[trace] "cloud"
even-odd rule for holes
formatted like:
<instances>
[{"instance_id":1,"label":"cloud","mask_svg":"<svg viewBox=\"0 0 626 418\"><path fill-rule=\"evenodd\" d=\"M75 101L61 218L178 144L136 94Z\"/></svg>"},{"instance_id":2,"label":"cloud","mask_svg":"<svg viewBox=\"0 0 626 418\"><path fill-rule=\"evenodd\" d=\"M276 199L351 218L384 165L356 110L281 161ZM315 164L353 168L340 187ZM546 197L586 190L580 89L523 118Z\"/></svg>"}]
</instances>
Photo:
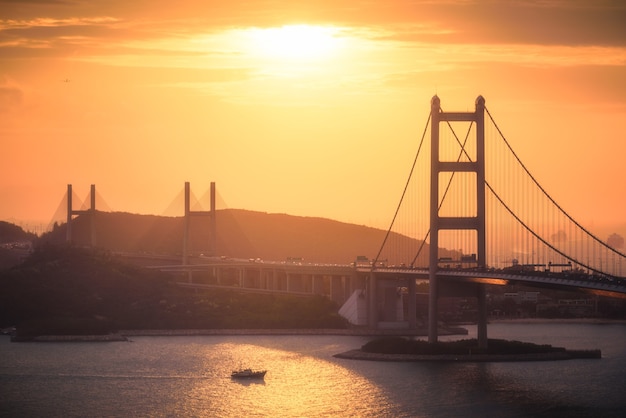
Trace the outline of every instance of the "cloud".
<instances>
[{"instance_id":1,"label":"cloud","mask_svg":"<svg viewBox=\"0 0 626 418\"><path fill-rule=\"evenodd\" d=\"M15 20L11 19L2 21L0 25L0 30L13 29L20 29L36 27L53 27L76 26L86 26L107 24L119 22L121 20L111 17L104 16L100 17L83 17L61 18L39 17L28 20Z\"/></svg>"},{"instance_id":2,"label":"cloud","mask_svg":"<svg viewBox=\"0 0 626 418\"><path fill-rule=\"evenodd\" d=\"M159 0L73 2L69 1L37 1L23 2L0 0L0 5L6 6L5 19L0 19L0 45L32 49L36 51L45 48L57 48L61 55L66 48L87 46L104 50L125 42L150 41L171 38L188 38L194 33L213 33L235 28L261 27L294 23L331 24L354 28L362 36L381 42L398 42L413 43L502 45L513 44L626 47L626 4L618 1L602 0L591 2L580 0L514 0L504 1L474 0L422 1L398 0L379 2L348 0L324 0L304 4L285 0L249 2L242 0L199 2L181 1L173 8L170 2ZM14 49L5 52L23 56Z\"/></svg>"},{"instance_id":3,"label":"cloud","mask_svg":"<svg viewBox=\"0 0 626 418\"><path fill-rule=\"evenodd\" d=\"M163 68L212 69L206 80L151 79L155 83L182 87L201 86L201 90L215 89L214 80L220 80L224 96L241 82L259 81L271 85L273 73L250 61L243 50L226 39L229 32L270 25L307 22L342 26L341 36L360 40L358 47L347 52L353 58L331 84L340 83L351 91L362 91L368 86L378 92L382 86L400 88L419 85L420 79L436 85L455 70L509 64L522 68L574 68L585 67L624 68L626 62L626 4L616 1L511 0L507 1L473 0L399 0L379 2L350 0L325 0L302 4L286 0L210 2L180 1L174 9L164 0L66 2L60 1L33 1L24 3L17 14L17 3L0 0L0 4L11 4L9 17L0 21L0 56L4 59L67 57L76 62L142 69Z\"/></svg>"}]
</instances>

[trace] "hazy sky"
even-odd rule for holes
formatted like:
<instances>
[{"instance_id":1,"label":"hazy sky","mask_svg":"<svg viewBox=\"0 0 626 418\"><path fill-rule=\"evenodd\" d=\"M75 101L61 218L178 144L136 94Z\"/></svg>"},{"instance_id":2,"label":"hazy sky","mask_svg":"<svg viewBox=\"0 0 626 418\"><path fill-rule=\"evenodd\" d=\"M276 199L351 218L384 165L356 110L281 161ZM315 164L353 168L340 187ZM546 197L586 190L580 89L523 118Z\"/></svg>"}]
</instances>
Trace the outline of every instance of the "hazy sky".
<instances>
[{"instance_id":1,"label":"hazy sky","mask_svg":"<svg viewBox=\"0 0 626 418\"><path fill-rule=\"evenodd\" d=\"M626 222L626 5L623 1L531 0L368 1L348 0L185 1L139 0L0 0L0 220L51 220L69 183L85 199L92 183L112 210L162 215L189 180L195 194L202 195L213 180L228 207L326 218L378 227L387 227L403 188L428 116L431 97L437 93L445 110L472 110L477 96L482 94L492 115L530 171L564 208L586 225Z\"/></svg>"}]
</instances>

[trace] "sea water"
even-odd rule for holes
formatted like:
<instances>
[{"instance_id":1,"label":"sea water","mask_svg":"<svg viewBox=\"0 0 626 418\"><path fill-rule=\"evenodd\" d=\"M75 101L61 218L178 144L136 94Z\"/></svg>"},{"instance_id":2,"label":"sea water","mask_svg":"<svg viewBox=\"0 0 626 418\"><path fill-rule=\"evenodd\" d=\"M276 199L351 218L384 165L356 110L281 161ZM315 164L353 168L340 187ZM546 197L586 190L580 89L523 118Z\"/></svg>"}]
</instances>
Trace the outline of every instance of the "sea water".
<instances>
[{"instance_id":1,"label":"sea water","mask_svg":"<svg viewBox=\"0 0 626 418\"><path fill-rule=\"evenodd\" d=\"M548 323L533 324L499 323L488 325L489 337L547 344L574 349L602 349L602 359L498 363L429 362L378 362L338 359L333 354L361 347L369 338L350 336L232 336L132 337L130 342L89 343L11 343L8 337L0 337L0 416L35 417L349 417L626 417L626 324L603 325ZM230 377L231 370L246 367L268 370L264 380L237 380ZM475 338L476 326L468 326L469 336L445 338Z\"/></svg>"}]
</instances>

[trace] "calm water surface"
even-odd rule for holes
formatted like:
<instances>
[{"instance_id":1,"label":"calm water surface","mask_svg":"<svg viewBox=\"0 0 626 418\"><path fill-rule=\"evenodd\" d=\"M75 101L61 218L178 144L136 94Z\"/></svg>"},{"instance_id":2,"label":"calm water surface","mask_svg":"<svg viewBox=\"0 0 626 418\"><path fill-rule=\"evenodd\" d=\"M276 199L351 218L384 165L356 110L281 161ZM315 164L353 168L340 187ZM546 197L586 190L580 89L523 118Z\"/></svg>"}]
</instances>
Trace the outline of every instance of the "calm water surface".
<instances>
[{"instance_id":1,"label":"calm water surface","mask_svg":"<svg viewBox=\"0 0 626 418\"><path fill-rule=\"evenodd\" d=\"M500 363L406 363L358 361L333 358L333 354L362 346L368 338L335 336L251 336L135 337L132 342L98 343L10 343L7 336L0 339L0 416L39 417L71 416L198 417L282 416L291 417L626 417L626 325L534 324L489 324L489 336L582 349L600 348L604 357L600 360ZM265 381L238 381L230 378L230 371L241 366L268 369ZM470 338L475 336L476 328L469 325Z\"/></svg>"}]
</instances>

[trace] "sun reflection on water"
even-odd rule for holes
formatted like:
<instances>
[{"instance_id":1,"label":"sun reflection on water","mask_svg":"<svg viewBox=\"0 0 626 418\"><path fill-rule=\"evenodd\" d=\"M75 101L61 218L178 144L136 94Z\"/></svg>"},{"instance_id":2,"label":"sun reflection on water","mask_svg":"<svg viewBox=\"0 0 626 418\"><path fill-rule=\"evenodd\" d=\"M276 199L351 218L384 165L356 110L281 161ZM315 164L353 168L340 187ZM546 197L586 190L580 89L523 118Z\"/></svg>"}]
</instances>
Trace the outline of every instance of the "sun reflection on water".
<instances>
[{"instance_id":1,"label":"sun reflection on water","mask_svg":"<svg viewBox=\"0 0 626 418\"><path fill-rule=\"evenodd\" d=\"M361 376L332 362L294 352L248 344L223 343L211 347L206 351L205 364L205 379L199 380L187 395L186 408L190 411L206 410L205 416L231 416L233 410L240 411L240 416L370 416L376 411L381 412L381 406L388 402L383 393L374 385ZM231 379L230 375L231 371L241 367L268 370L265 379L260 381Z\"/></svg>"}]
</instances>

